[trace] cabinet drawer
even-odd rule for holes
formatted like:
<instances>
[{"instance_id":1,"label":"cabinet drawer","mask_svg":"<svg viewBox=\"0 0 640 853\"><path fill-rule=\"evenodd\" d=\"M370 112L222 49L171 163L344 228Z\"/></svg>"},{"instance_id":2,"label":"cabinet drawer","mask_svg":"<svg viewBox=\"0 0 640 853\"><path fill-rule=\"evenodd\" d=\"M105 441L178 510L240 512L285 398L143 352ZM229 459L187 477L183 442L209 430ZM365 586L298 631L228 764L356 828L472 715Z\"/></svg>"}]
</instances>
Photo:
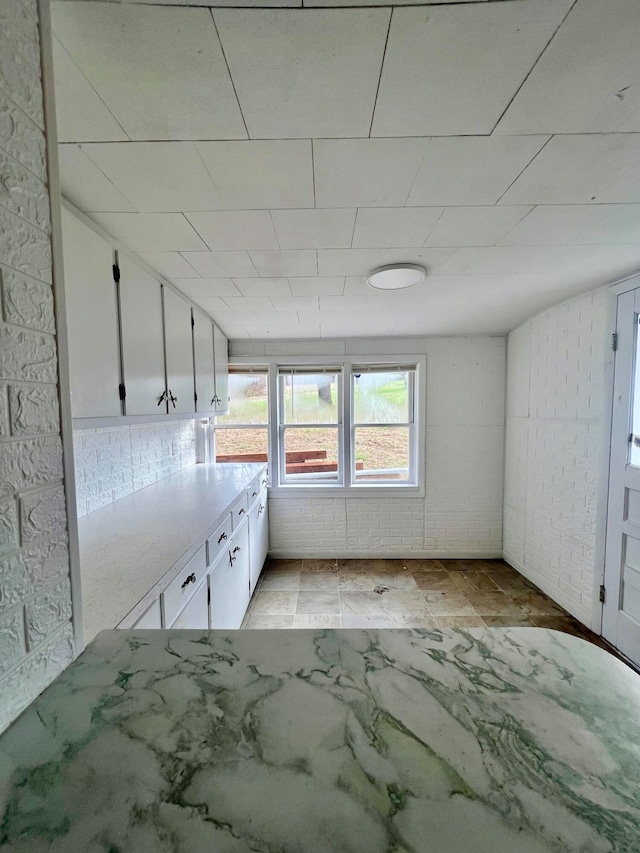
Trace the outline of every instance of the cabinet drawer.
<instances>
[{"instance_id":1,"label":"cabinet drawer","mask_svg":"<svg viewBox=\"0 0 640 853\"><path fill-rule=\"evenodd\" d=\"M233 506L231 511L232 521L232 529L236 530L242 522L247 518L248 508L248 496L246 490Z\"/></svg>"},{"instance_id":2,"label":"cabinet drawer","mask_svg":"<svg viewBox=\"0 0 640 853\"><path fill-rule=\"evenodd\" d=\"M132 627L136 629L158 629L162 628L161 613L160 600L158 597L137 621Z\"/></svg>"},{"instance_id":3,"label":"cabinet drawer","mask_svg":"<svg viewBox=\"0 0 640 853\"><path fill-rule=\"evenodd\" d=\"M208 588L206 579L197 589L189 602L188 602L171 627L174 629L208 629L209 623Z\"/></svg>"},{"instance_id":4,"label":"cabinet drawer","mask_svg":"<svg viewBox=\"0 0 640 853\"><path fill-rule=\"evenodd\" d=\"M208 566L212 566L215 562L220 554L224 552L231 539L232 531L232 527L231 514L228 514L212 535L207 539L208 558L207 562Z\"/></svg>"},{"instance_id":5,"label":"cabinet drawer","mask_svg":"<svg viewBox=\"0 0 640 853\"><path fill-rule=\"evenodd\" d=\"M196 554L167 588L162 595L162 602L164 625L168 626L172 624L176 617L182 610L207 574L206 551L204 544Z\"/></svg>"},{"instance_id":6,"label":"cabinet drawer","mask_svg":"<svg viewBox=\"0 0 640 853\"><path fill-rule=\"evenodd\" d=\"M250 509L259 497L261 489L260 478L256 478L246 491L247 495L248 503Z\"/></svg>"}]
</instances>

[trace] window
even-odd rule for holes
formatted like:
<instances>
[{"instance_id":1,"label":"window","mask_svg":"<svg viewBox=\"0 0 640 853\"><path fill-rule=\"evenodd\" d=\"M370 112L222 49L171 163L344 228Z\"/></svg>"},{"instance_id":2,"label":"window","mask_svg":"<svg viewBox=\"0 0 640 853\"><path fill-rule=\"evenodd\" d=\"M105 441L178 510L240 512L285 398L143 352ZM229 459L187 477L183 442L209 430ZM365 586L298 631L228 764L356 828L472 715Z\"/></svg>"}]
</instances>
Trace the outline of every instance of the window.
<instances>
[{"instance_id":1,"label":"window","mask_svg":"<svg viewBox=\"0 0 640 853\"><path fill-rule=\"evenodd\" d=\"M268 430L269 416L268 393L268 367L257 368L229 366L229 416L216 416L214 433L215 439L215 457L217 462L268 462Z\"/></svg>"}]
</instances>

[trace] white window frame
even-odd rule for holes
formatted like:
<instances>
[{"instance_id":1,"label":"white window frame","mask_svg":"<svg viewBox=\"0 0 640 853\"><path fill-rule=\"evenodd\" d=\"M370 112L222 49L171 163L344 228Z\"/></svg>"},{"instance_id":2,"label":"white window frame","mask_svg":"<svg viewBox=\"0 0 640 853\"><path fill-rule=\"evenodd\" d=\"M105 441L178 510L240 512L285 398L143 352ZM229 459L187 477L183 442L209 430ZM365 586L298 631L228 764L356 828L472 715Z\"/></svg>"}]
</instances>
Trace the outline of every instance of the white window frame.
<instances>
[{"instance_id":1,"label":"white window frame","mask_svg":"<svg viewBox=\"0 0 640 853\"><path fill-rule=\"evenodd\" d=\"M252 430L261 429L266 431L267 439L267 464L270 473L272 465L272 445L270 425L271 416L270 397L268 397L267 422L251 424L216 424L216 414L209 415L210 432L209 457L213 463L216 459L216 431L245 430ZM271 395L270 366L263 361L257 363L253 361L245 363L230 363L230 367L244 368L244 371L238 370L238 372L254 373L258 375L267 375L267 381L268 395ZM229 463L233 465L242 463Z\"/></svg>"},{"instance_id":2,"label":"white window frame","mask_svg":"<svg viewBox=\"0 0 640 853\"><path fill-rule=\"evenodd\" d=\"M405 354L396 358L378 355L336 356L260 357L262 358L233 356L229 362L240 369L243 365L257 367L267 366L269 371L269 458L270 498L290 498L294 496L332 497L341 498L350 495L354 497L394 497L401 498L425 496L426 404L426 356L422 354ZM397 481L354 483L351 477L345 478L343 482L283 483L281 475L278 371L280 367L292 366L331 367L342 367L341 406L342 429L338 431L343 472L352 470L352 389L351 374L353 365L390 366L400 364L415 367L414 392L413 458L414 482L408 483Z\"/></svg>"}]
</instances>

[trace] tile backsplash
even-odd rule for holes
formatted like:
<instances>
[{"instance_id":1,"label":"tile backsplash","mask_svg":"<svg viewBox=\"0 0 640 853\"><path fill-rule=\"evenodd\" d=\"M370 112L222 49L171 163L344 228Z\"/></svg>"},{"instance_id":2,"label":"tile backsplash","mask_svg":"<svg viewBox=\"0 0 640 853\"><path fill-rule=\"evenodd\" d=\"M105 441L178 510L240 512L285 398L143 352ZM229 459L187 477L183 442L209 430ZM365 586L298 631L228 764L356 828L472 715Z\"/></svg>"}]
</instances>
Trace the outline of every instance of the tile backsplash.
<instances>
[{"instance_id":1,"label":"tile backsplash","mask_svg":"<svg viewBox=\"0 0 640 853\"><path fill-rule=\"evenodd\" d=\"M80 430L74 431L74 444L78 518L107 505L174 473L195 464L196 460L195 439L195 420Z\"/></svg>"}]
</instances>

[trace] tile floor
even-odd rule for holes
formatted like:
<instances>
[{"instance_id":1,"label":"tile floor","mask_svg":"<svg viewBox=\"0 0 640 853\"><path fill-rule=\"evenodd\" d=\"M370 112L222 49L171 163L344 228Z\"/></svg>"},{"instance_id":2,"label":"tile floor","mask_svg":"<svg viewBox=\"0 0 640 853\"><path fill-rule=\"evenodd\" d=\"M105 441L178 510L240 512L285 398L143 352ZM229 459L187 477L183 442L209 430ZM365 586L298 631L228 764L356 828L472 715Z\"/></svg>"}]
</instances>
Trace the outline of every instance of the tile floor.
<instances>
[{"instance_id":1,"label":"tile floor","mask_svg":"<svg viewBox=\"0 0 640 853\"><path fill-rule=\"evenodd\" d=\"M243 624L243 628L433 628L537 626L557 629L601 643L600 639L507 564L500 560L328 560L268 560Z\"/></svg>"}]
</instances>

